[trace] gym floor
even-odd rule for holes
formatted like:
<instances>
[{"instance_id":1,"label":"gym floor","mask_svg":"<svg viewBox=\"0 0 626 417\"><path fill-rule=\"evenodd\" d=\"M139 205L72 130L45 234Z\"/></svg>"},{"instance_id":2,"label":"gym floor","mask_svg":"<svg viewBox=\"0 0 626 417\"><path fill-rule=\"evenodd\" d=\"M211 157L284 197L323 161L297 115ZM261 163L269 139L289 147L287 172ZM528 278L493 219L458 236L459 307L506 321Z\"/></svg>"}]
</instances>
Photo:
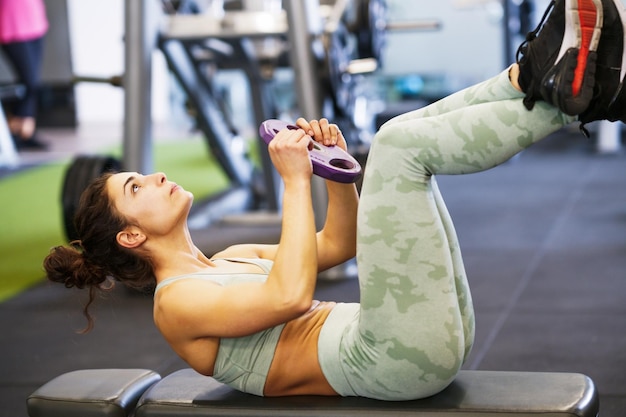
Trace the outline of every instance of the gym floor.
<instances>
[{"instance_id":1,"label":"gym floor","mask_svg":"<svg viewBox=\"0 0 626 417\"><path fill-rule=\"evenodd\" d=\"M473 352L465 365L467 369L565 372L584 373L595 381L601 395L601 416L622 417L626 408L626 191L626 156L622 153L607 155L596 153L592 139L586 139L573 127L563 129L504 165L488 172L458 177L439 177L439 184L457 228L472 289L477 318L477 336ZM0 345L0 416L26 417L25 398L45 382L62 373L77 369L98 368L148 368L165 375L186 366L168 347L156 331L151 318L151 297L119 288L97 301L94 312L97 317L95 329L85 336L75 333L85 324L80 311L87 294L44 282L0 305L0 329L3 341ZM276 228L241 227L235 234L212 229L193 232L198 243L209 252L225 243L223 237L273 241L278 234ZM52 153L23 155L25 162L34 164L88 147L92 140L87 132L49 132L49 136L59 136ZM358 290L356 278L319 281L316 297L323 300L358 301Z\"/></svg>"}]
</instances>

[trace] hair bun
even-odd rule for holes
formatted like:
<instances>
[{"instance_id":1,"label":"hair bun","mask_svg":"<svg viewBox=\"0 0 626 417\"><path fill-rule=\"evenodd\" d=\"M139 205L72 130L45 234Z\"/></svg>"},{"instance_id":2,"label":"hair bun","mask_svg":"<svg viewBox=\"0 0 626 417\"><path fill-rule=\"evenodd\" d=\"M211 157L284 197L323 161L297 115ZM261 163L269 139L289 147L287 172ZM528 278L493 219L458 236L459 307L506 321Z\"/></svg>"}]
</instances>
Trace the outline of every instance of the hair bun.
<instances>
[{"instance_id":1,"label":"hair bun","mask_svg":"<svg viewBox=\"0 0 626 417\"><path fill-rule=\"evenodd\" d=\"M49 254L45 259L43 265L49 280L63 284L68 288L76 287L81 289L88 285L98 285L106 280L106 276L100 268L89 263L84 254L80 241L74 241L70 243L71 247L59 246L52 248Z\"/></svg>"}]
</instances>

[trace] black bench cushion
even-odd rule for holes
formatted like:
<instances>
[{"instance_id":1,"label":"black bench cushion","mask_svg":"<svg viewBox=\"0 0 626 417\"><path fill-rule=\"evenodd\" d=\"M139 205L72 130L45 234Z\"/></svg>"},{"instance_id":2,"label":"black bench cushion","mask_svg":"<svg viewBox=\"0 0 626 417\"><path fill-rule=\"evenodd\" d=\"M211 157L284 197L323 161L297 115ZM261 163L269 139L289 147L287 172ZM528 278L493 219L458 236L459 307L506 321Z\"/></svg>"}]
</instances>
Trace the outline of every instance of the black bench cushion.
<instances>
[{"instance_id":1,"label":"black bench cushion","mask_svg":"<svg viewBox=\"0 0 626 417\"><path fill-rule=\"evenodd\" d=\"M599 409L598 393L591 379L581 374L520 372L473 371L461 371L457 378L447 389L433 397L421 400L398 402L388 402L359 398L305 396L274 398L263 398L236 391L210 378L198 374L189 368L168 375L148 390L141 398L136 409L136 417L205 416L355 416L389 415L455 417L493 416L596 417Z\"/></svg>"},{"instance_id":2,"label":"black bench cushion","mask_svg":"<svg viewBox=\"0 0 626 417\"><path fill-rule=\"evenodd\" d=\"M127 417L134 409L137 402L146 389L161 379L160 375L154 371L142 369L93 369L73 371L63 374L46 383L27 398L27 409L30 417Z\"/></svg>"}]
</instances>

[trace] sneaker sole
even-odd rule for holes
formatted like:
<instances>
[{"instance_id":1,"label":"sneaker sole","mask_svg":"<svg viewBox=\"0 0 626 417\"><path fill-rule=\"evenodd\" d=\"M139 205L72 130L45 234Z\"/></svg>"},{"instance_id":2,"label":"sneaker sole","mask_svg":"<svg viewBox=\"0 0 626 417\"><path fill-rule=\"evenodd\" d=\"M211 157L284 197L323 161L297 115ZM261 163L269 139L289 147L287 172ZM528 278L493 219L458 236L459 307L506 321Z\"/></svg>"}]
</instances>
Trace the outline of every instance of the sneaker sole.
<instances>
[{"instance_id":1,"label":"sneaker sole","mask_svg":"<svg viewBox=\"0 0 626 417\"><path fill-rule=\"evenodd\" d=\"M578 95L582 87L584 77L586 70L588 53L597 51L600 39L603 20L603 16L602 12L603 8L601 0L578 0L575 6L576 0L567 0L572 8L570 11L576 15L570 18L577 22L576 25L580 32L579 36L581 40L579 47L578 60L572 87L572 91L574 96Z\"/></svg>"},{"instance_id":2,"label":"sneaker sole","mask_svg":"<svg viewBox=\"0 0 626 417\"><path fill-rule=\"evenodd\" d=\"M586 110L593 96L593 89L595 81L595 65L597 56L596 52L599 44L603 19L602 0L565 0L565 6L566 26L564 36L559 53L557 57L555 67L545 75L542 83L543 95L548 101L557 106L565 113L571 115L577 115Z\"/></svg>"}]
</instances>

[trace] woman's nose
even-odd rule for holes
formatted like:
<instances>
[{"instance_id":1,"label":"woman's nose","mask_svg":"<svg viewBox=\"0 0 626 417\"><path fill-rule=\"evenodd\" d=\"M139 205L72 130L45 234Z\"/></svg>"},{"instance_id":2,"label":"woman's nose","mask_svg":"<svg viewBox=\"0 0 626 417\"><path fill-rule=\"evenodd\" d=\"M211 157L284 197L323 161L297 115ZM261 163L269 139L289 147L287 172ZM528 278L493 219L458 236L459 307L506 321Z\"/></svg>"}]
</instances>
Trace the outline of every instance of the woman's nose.
<instances>
[{"instance_id":1,"label":"woman's nose","mask_svg":"<svg viewBox=\"0 0 626 417\"><path fill-rule=\"evenodd\" d=\"M166 173L159 172L157 173L152 174L154 179L155 179L158 184L163 184L167 182L167 178L165 174Z\"/></svg>"}]
</instances>

